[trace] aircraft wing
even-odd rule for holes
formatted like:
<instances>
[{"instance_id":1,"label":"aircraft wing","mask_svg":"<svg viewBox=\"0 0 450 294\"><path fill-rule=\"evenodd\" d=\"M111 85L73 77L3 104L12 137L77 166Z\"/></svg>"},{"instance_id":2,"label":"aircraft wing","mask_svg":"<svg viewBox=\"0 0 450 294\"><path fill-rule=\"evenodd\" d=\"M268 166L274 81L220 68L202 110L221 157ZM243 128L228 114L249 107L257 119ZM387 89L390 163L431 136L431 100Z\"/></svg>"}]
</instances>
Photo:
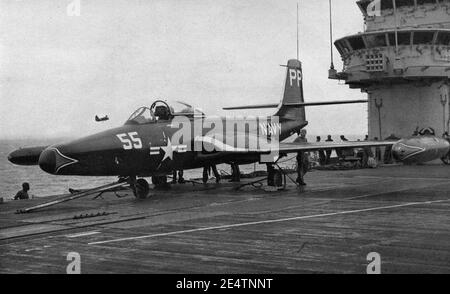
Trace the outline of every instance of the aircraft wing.
<instances>
[{"instance_id":1,"label":"aircraft wing","mask_svg":"<svg viewBox=\"0 0 450 294\"><path fill-rule=\"evenodd\" d=\"M332 142L325 142L303 143L279 143L279 147L278 151L282 153L290 153L303 151L307 152L310 151L325 150L338 149L353 148L376 147L381 147L390 146L394 145L397 141L350 141L346 142L340 142L336 143Z\"/></svg>"},{"instance_id":2,"label":"aircraft wing","mask_svg":"<svg viewBox=\"0 0 450 294\"><path fill-rule=\"evenodd\" d=\"M336 101L328 101L314 102L310 102L288 103L283 105L286 106L297 106L299 107L316 106L332 105L347 104L364 103L368 103L368 100L338 100ZM252 105L244 106L228 107L222 108L225 110L238 110L255 109L276 108L280 106L280 104L263 104L261 105Z\"/></svg>"},{"instance_id":3,"label":"aircraft wing","mask_svg":"<svg viewBox=\"0 0 450 294\"><path fill-rule=\"evenodd\" d=\"M201 142L204 146L208 146L209 150L215 150L221 152L236 153L255 153L266 154L272 152L287 153L306 152L310 151L327 150L344 148L382 147L394 145L397 141L356 141L340 142L336 143L332 142L297 143L285 143L273 142L267 143L258 142L258 136L250 135L246 146L242 146L236 147L226 143L232 141L226 140L231 138L225 138L225 142L216 138L206 136L195 138L197 143Z\"/></svg>"}]
</instances>

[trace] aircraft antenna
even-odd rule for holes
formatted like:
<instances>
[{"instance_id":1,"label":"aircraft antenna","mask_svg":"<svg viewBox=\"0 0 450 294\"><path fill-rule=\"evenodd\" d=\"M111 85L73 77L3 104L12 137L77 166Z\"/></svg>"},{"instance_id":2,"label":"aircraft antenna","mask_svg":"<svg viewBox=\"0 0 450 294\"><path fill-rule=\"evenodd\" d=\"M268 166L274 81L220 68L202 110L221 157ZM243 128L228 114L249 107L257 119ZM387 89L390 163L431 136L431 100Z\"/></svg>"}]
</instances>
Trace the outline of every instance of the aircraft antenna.
<instances>
[{"instance_id":1,"label":"aircraft antenna","mask_svg":"<svg viewBox=\"0 0 450 294\"><path fill-rule=\"evenodd\" d=\"M395 56L397 59L398 53L398 26L397 9L396 0L392 0L393 8L394 12L394 16L395 26L394 25L395 33Z\"/></svg>"},{"instance_id":2,"label":"aircraft antenna","mask_svg":"<svg viewBox=\"0 0 450 294\"><path fill-rule=\"evenodd\" d=\"M297 24L296 23L297 32L297 60L299 60L299 6L297 1L297 11L296 9L297 16L297 20L296 18Z\"/></svg>"},{"instance_id":3,"label":"aircraft antenna","mask_svg":"<svg viewBox=\"0 0 450 294\"><path fill-rule=\"evenodd\" d=\"M332 14L332 5L331 0L329 0L329 14L330 38L330 52L331 64L330 69L334 70L334 65L333 44L333 31Z\"/></svg>"}]
</instances>

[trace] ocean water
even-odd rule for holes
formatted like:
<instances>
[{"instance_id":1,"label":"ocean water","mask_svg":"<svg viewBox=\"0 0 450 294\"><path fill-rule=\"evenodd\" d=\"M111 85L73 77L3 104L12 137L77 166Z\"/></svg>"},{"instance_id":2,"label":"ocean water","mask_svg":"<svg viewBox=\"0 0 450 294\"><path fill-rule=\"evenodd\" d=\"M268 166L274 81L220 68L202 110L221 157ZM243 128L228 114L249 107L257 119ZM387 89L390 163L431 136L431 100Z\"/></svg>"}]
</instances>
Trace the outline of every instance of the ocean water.
<instances>
[{"instance_id":1,"label":"ocean water","mask_svg":"<svg viewBox=\"0 0 450 294\"><path fill-rule=\"evenodd\" d=\"M21 188L22 182L29 182L31 187L29 194L35 197L43 197L53 195L68 193L68 188L86 188L93 187L114 181L114 178L102 177L80 177L58 176L50 175L44 172L37 166L18 166L14 165L7 160L8 154L14 150L23 147L46 145L54 144L62 141L57 139L44 141L40 140L26 139L28 140L0 140L0 196L7 200L13 198Z\"/></svg>"},{"instance_id":2,"label":"ocean water","mask_svg":"<svg viewBox=\"0 0 450 294\"><path fill-rule=\"evenodd\" d=\"M81 189L91 188L117 181L117 177L90 177L68 176L57 176L48 174L43 171L37 166L15 166L6 159L9 153L21 147L29 147L34 146L49 145L67 141L67 139L37 140L32 139L25 139L21 140L0 140L0 196L6 200L12 199L21 188L22 182L29 182L31 187L29 194L35 197L43 197L68 193L68 188ZM258 170L266 171L266 165L252 164L239 167L242 173L249 173ZM202 177L202 169L185 171L184 176L187 179L198 179ZM280 166L290 168L295 167L295 155L291 155L286 158L282 159ZM217 166L219 172L230 173L230 167L226 164ZM315 136L307 136L310 142L314 141ZM348 136L350 140L356 140L358 136ZM335 135L334 138L339 138Z\"/></svg>"}]
</instances>

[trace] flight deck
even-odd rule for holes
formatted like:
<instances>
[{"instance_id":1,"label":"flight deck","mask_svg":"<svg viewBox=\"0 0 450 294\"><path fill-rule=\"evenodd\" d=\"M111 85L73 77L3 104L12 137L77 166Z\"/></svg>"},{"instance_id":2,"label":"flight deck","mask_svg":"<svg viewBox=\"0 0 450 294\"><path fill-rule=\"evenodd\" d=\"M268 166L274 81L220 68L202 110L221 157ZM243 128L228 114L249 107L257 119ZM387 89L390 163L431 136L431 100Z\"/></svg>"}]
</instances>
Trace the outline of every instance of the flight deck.
<instances>
[{"instance_id":1,"label":"flight deck","mask_svg":"<svg viewBox=\"0 0 450 294\"><path fill-rule=\"evenodd\" d=\"M441 165L401 166L393 165L378 168L341 171L312 171L304 178L308 184L305 188L299 188L289 181L286 191L267 192L257 185L245 187L238 191L234 189L240 184L224 182L219 184L195 185L191 183L174 185L170 190L152 191L150 199L137 200L129 191L118 191L120 198L110 192L93 200L94 196L75 200L27 214L14 214L17 210L26 208L62 196L55 196L24 201L12 201L0 205L0 273L66 273L67 255L72 252L79 253L82 273L290 273L348 273L365 274L369 263L366 256L373 251L381 257L381 273L450 273L450 167ZM245 179L241 184L251 180Z\"/></svg>"}]
</instances>

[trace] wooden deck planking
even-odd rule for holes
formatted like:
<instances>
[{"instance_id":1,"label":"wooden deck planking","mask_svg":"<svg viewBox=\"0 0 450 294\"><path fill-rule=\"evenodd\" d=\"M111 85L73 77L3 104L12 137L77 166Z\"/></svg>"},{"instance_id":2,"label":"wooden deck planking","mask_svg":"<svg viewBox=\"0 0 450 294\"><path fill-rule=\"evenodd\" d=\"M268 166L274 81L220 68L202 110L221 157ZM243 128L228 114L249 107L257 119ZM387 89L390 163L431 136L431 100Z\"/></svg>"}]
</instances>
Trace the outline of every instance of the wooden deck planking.
<instances>
[{"instance_id":1,"label":"wooden deck planking","mask_svg":"<svg viewBox=\"0 0 450 294\"><path fill-rule=\"evenodd\" d=\"M230 228L180 233L173 235L94 245L88 243L194 229L348 211L353 211L425 201L450 200L450 175L448 167L427 166L423 167L392 167L373 170L318 172L308 174L308 185L303 192L290 185L287 192L269 193L253 189L237 192L233 191L230 184L215 186L216 190L204 189L198 186L178 186L171 191L157 191L151 199L139 201L130 197L119 199L106 195L104 200L78 200L44 211L26 215L15 215L10 213L24 205L18 202L0 205L0 225L0 237L16 224L21 230L28 229L38 231L35 227L42 223L67 230L0 241L0 273L18 272L35 273L45 272L65 273L67 252L78 251L82 257L82 272L87 273L286 273L365 273L367 254L372 251L379 252L382 258L382 273L450 273L450 225L449 218L450 202L441 202L325 216L279 222L256 224ZM73 215L99 211L115 212L110 216L81 220L70 219ZM98 230L98 234L70 238L66 235Z\"/></svg>"}]
</instances>

